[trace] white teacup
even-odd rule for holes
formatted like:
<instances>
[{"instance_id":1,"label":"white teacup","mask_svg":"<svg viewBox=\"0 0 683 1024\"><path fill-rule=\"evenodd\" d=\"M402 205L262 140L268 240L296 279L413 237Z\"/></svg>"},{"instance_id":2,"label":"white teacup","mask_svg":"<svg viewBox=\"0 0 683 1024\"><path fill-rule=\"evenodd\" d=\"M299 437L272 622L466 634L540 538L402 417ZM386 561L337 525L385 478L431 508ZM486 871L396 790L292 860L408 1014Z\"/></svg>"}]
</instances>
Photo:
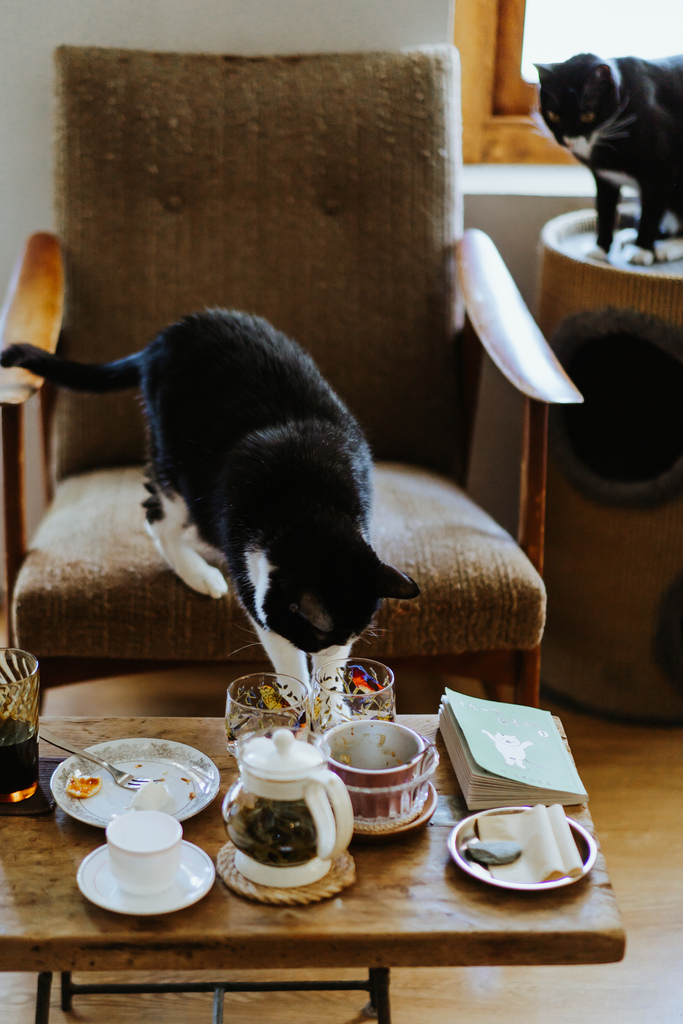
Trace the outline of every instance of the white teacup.
<instances>
[{"instance_id":1,"label":"white teacup","mask_svg":"<svg viewBox=\"0 0 683 1024\"><path fill-rule=\"evenodd\" d=\"M136 895L156 895L171 886L179 872L181 857L182 825L172 815L154 810L135 810L112 818L106 828L106 834L111 872L123 891Z\"/></svg>"}]
</instances>

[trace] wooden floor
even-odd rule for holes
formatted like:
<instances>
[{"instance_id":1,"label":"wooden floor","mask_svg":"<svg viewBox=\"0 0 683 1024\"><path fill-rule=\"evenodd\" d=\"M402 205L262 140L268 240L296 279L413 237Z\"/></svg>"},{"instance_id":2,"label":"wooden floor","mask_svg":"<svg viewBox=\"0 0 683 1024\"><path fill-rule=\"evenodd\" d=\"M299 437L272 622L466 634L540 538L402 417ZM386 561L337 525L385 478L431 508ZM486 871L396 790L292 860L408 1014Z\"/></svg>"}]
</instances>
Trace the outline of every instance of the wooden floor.
<instances>
[{"instance_id":1,"label":"wooden floor","mask_svg":"<svg viewBox=\"0 0 683 1024\"><path fill-rule=\"evenodd\" d=\"M391 974L393 1024L458 1024L594 1024L672 1024L683 1021L683 729L661 729L611 723L543 702L543 706L560 714L590 798L590 805L625 921L628 940L626 959L619 964L582 967L487 968L395 970ZM223 673L211 670L81 684L46 694L45 714L101 714L114 715L197 714L222 715L226 681ZM77 996L72 1013L62 1014L54 991L51 1024L123 1024L133 1018L146 1024L209 1024L212 1011L211 995ZM361 1012L363 1000L357 993L237 994L226 1007L225 1022L252 1024L267 1019L275 1024L358 1024L367 1019ZM35 975L0 975L0 1021L4 1024L33 1024ZM397 680L400 711L434 711L443 680L423 681L424 704L401 705L401 679ZM308 978L353 977L353 972L312 972ZM263 979L281 977L264 962ZM93 981L105 976L80 976L76 980ZM132 974L124 980L144 980L144 975ZM225 978L249 977L233 973Z\"/></svg>"}]
</instances>

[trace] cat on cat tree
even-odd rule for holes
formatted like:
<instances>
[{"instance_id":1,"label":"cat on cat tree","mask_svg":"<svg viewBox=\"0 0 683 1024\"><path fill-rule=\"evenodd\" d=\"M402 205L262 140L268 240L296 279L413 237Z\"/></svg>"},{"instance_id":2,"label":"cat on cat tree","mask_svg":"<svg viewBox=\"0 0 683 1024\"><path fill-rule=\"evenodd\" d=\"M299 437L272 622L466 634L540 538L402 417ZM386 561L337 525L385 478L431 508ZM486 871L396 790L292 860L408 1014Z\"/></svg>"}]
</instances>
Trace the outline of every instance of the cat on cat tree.
<instances>
[{"instance_id":1,"label":"cat on cat tree","mask_svg":"<svg viewBox=\"0 0 683 1024\"><path fill-rule=\"evenodd\" d=\"M597 236L595 249L588 254L593 258L606 259L613 243L615 222L621 189L625 184L635 187L640 197L640 216L635 243L629 243L621 250L621 258L633 265L648 266L655 262L683 258L683 55L649 61L634 57L604 59L584 52L562 63L536 64L540 82L540 115L555 139L592 172L596 183Z\"/></svg>"}]
</instances>

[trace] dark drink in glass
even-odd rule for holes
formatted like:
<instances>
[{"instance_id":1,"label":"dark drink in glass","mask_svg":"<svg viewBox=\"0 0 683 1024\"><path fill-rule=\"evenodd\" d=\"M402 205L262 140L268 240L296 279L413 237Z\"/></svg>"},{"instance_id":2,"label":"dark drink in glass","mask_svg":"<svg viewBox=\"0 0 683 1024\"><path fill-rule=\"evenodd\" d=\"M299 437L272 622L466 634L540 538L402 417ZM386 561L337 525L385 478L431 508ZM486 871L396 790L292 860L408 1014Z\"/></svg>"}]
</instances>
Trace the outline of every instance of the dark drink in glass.
<instances>
[{"instance_id":1,"label":"dark drink in glass","mask_svg":"<svg viewBox=\"0 0 683 1024\"><path fill-rule=\"evenodd\" d=\"M38 782L39 671L37 661L33 655L14 649L0 649L0 803L18 802L35 794Z\"/></svg>"}]
</instances>

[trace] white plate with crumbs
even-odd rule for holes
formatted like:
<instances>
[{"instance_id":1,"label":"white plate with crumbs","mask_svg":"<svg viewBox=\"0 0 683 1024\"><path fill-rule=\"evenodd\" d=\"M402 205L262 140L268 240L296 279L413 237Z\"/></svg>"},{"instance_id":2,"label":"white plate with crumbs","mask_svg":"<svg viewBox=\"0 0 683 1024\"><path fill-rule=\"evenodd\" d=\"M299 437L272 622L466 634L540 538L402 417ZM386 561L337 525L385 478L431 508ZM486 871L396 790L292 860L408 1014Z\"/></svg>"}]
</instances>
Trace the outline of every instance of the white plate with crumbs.
<instances>
[{"instance_id":1,"label":"white plate with crumbs","mask_svg":"<svg viewBox=\"0 0 683 1024\"><path fill-rule=\"evenodd\" d=\"M168 811L180 822L200 812L215 798L220 785L220 773L213 761L199 750L179 742L152 738L130 738L92 744L85 749L100 756L122 770L132 772L135 776L163 781L173 802ZM138 791L125 789L117 785L109 773L94 762L74 754L61 763L52 775L50 786L57 804L73 818L104 829L112 816L131 810ZM72 798L66 791L67 782L75 773L88 776L100 776L103 785L98 793L85 799Z\"/></svg>"}]
</instances>

